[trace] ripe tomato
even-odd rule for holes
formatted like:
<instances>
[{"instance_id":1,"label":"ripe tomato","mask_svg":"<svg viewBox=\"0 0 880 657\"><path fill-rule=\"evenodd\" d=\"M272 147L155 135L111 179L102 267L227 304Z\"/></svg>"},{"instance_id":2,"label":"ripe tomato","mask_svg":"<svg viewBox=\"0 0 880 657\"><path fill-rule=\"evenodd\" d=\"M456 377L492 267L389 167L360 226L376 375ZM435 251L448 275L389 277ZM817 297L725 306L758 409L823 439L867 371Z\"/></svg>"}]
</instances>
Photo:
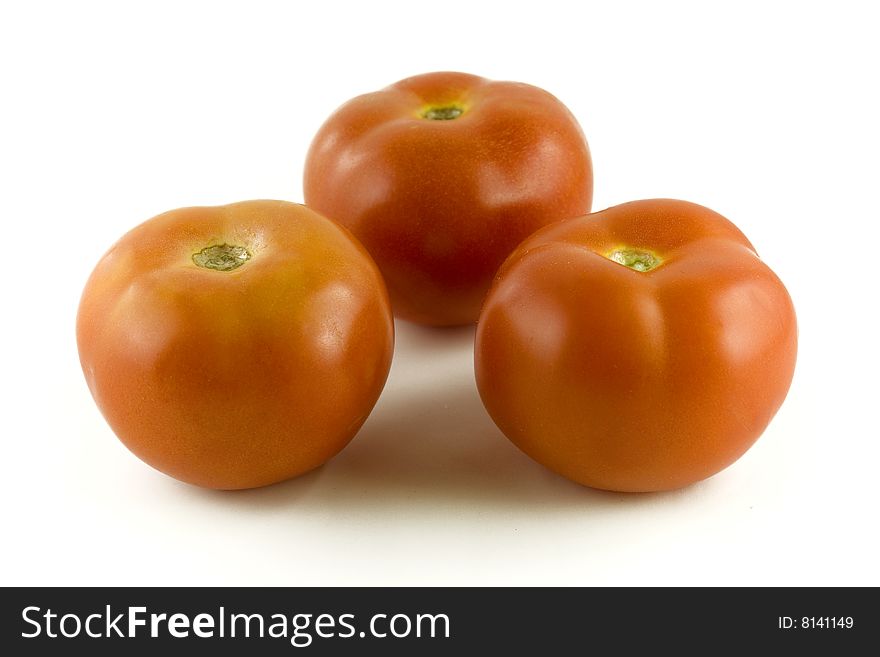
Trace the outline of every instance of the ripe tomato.
<instances>
[{"instance_id":1,"label":"ripe tomato","mask_svg":"<svg viewBox=\"0 0 880 657\"><path fill-rule=\"evenodd\" d=\"M303 206L277 201L249 201L226 206L185 208L160 215L129 231L99 262L83 292L77 320L77 337L82 368L96 403L122 442L146 463L182 481L210 488L233 489L261 486L295 476L320 465L344 447L364 422L383 388L393 352L393 324L387 294L375 264L346 230Z\"/></svg>"},{"instance_id":2,"label":"ripe tomato","mask_svg":"<svg viewBox=\"0 0 880 657\"><path fill-rule=\"evenodd\" d=\"M305 165L304 188L306 204L351 229L375 259L387 282L395 315L427 325L455 325L474 322L495 271L516 245L537 229L553 221L589 212L592 198L592 167L587 143L575 118L554 96L538 88L520 83L491 81L463 73L434 73L408 78L382 90L357 97L342 106L324 123L311 145Z\"/></svg>"},{"instance_id":3,"label":"ripe tomato","mask_svg":"<svg viewBox=\"0 0 880 657\"><path fill-rule=\"evenodd\" d=\"M738 459L758 438L784 400L794 371L797 343L796 315L784 285L756 254L751 244L732 223L709 209L682 201L645 199L544 228L519 246L500 270L487 298L477 327L475 360L477 383L486 408L501 430L530 457L578 483L616 491L652 491L679 488L714 474Z\"/></svg>"}]
</instances>

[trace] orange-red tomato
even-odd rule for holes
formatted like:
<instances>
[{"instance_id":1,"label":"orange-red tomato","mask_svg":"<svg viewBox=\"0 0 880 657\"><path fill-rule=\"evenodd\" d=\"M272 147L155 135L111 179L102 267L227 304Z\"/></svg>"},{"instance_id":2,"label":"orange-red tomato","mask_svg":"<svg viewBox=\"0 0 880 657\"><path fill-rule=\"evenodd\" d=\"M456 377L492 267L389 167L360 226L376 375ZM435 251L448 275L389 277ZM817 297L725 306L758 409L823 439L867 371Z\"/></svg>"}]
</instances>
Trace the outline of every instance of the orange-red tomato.
<instances>
[{"instance_id":1,"label":"orange-red tomato","mask_svg":"<svg viewBox=\"0 0 880 657\"><path fill-rule=\"evenodd\" d=\"M387 283L396 316L428 325L454 325L474 322L495 271L517 244L537 229L553 221L590 212L592 194L592 167L587 143L575 118L557 98L536 87L518 83L493 81L461 73L432 73L406 79L382 90L355 98L338 109L323 125L311 145L305 165L304 188L306 204L351 229L375 259Z\"/></svg>"},{"instance_id":2,"label":"orange-red tomato","mask_svg":"<svg viewBox=\"0 0 880 657\"><path fill-rule=\"evenodd\" d=\"M279 201L250 201L225 206L184 208L159 215L128 232L99 262L83 292L77 320L77 337L82 368L96 403L121 441L145 462L177 479L208 488L233 489L261 486L299 475L324 463L346 445L366 419L382 389L389 369L393 346L393 324L387 293L374 262L345 229L303 206Z\"/></svg>"},{"instance_id":3,"label":"orange-red tomato","mask_svg":"<svg viewBox=\"0 0 880 657\"><path fill-rule=\"evenodd\" d=\"M501 430L528 455L563 476L591 487L621 491L652 491L678 488L710 476L737 460L759 437L784 400L794 372L797 344L796 315L790 298L779 278L760 260L750 242L732 223L709 209L682 201L645 199L544 228L520 245L500 270L487 298L477 327L475 360L477 383L486 408Z\"/></svg>"}]
</instances>

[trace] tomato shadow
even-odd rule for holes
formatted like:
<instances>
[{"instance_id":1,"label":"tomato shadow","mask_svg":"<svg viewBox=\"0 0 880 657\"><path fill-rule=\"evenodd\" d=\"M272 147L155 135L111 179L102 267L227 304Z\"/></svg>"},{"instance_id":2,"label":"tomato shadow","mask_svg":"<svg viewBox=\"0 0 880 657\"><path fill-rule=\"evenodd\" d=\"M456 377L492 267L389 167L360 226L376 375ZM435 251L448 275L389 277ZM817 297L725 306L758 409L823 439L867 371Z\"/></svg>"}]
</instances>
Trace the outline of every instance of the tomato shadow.
<instances>
[{"instance_id":1,"label":"tomato shadow","mask_svg":"<svg viewBox=\"0 0 880 657\"><path fill-rule=\"evenodd\" d=\"M364 427L355 444L328 469L328 475L348 484L349 490L339 487L329 503L398 506L420 504L426 507L453 505L462 511L469 507L544 506L551 501L587 502L595 493L561 479L532 461L511 444L487 417L472 380L410 390L387 402L382 413ZM351 494L372 495L372 500L355 501Z\"/></svg>"},{"instance_id":2,"label":"tomato shadow","mask_svg":"<svg viewBox=\"0 0 880 657\"><path fill-rule=\"evenodd\" d=\"M543 514L577 507L598 512L622 505L652 504L679 493L623 494L596 490L577 485L553 473L528 458L503 436L485 411L474 383L472 360L473 327L435 330L399 323L394 367L381 399L360 432L343 452L319 469L287 482L261 489L228 493L206 493L234 506L317 508L346 513L367 512L371 514L426 512L453 508L459 513L533 509Z\"/></svg>"}]
</instances>

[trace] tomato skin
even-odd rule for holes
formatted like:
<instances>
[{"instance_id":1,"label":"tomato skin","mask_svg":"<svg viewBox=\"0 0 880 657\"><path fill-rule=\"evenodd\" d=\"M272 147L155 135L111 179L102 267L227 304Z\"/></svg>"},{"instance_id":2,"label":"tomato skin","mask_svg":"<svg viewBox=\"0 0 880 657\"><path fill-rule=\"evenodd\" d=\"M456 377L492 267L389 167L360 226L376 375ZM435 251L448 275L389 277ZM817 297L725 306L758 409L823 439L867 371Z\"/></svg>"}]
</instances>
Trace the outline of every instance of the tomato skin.
<instances>
[{"instance_id":1,"label":"tomato skin","mask_svg":"<svg viewBox=\"0 0 880 657\"><path fill-rule=\"evenodd\" d=\"M389 370L393 346L393 323L386 290L374 262L346 230L303 206L277 201L249 201L225 206L184 208L159 215L128 232L101 259L84 288L77 319L77 338L82 368L94 399L117 436L137 456L160 471L185 482L209 488L236 489L266 485L304 473L322 464L345 446L365 420L381 392ZM251 258L228 272L197 266L192 257L207 247L226 244L243 246Z\"/></svg>"},{"instance_id":2,"label":"tomato skin","mask_svg":"<svg viewBox=\"0 0 880 657\"><path fill-rule=\"evenodd\" d=\"M444 326L475 322L482 300L498 267L519 242L545 224L589 212L592 198L592 166L587 143L578 122L559 100L537 87L517 83L492 81L469 74L444 72L410 77L379 91L354 98L337 110L320 129L308 152L303 175L306 204L351 229L375 259L387 283L395 315L422 324ZM423 115L430 108L461 107L461 115L449 120L430 120Z\"/></svg>"},{"instance_id":3,"label":"tomato skin","mask_svg":"<svg viewBox=\"0 0 880 657\"><path fill-rule=\"evenodd\" d=\"M751 244L732 223L707 208L676 200L644 200L626 204L544 228L521 244L501 268L486 299L478 325L475 347L476 380L484 405L503 433L529 456L567 478L591 487L619 491L655 491L679 488L711 476L737 460L761 434L785 399L793 375L797 348L797 325L792 301L780 280L757 256ZM623 247L647 250L659 256L663 263L649 271L637 271L609 259L606 254Z\"/></svg>"}]
</instances>

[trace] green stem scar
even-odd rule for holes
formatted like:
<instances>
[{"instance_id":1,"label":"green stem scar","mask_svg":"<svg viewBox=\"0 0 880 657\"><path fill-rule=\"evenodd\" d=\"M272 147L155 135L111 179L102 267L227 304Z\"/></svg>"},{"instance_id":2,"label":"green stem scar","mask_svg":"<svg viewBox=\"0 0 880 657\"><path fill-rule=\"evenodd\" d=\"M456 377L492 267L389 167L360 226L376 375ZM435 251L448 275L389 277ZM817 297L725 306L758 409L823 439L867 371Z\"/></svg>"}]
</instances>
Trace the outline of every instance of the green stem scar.
<instances>
[{"instance_id":1,"label":"green stem scar","mask_svg":"<svg viewBox=\"0 0 880 657\"><path fill-rule=\"evenodd\" d=\"M431 107L424 111L423 118L431 120L452 120L457 118L462 115L464 111L461 107L453 105L448 106Z\"/></svg>"},{"instance_id":2,"label":"green stem scar","mask_svg":"<svg viewBox=\"0 0 880 657\"><path fill-rule=\"evenodd\" d=\"M637 249L623 248L621 249L615 249L606 255L607 258L617 263L639 272L646 272L655 268L661 264L662 260L655 254L649 251Z\"/></svg>"},{"instance_id":3,"label":"green stem scar","mask_svg":"<svg viewBox=\"0 0 880 657\"><path fill-rule=\"evenodd\" d=\"M207 247L192 255L192 260L197 266L218 271L230 271L239 267L251 258L251 254L242 246L229 245L225 243L221 245L214 245Z\"/></svg>"}]
</instances>

